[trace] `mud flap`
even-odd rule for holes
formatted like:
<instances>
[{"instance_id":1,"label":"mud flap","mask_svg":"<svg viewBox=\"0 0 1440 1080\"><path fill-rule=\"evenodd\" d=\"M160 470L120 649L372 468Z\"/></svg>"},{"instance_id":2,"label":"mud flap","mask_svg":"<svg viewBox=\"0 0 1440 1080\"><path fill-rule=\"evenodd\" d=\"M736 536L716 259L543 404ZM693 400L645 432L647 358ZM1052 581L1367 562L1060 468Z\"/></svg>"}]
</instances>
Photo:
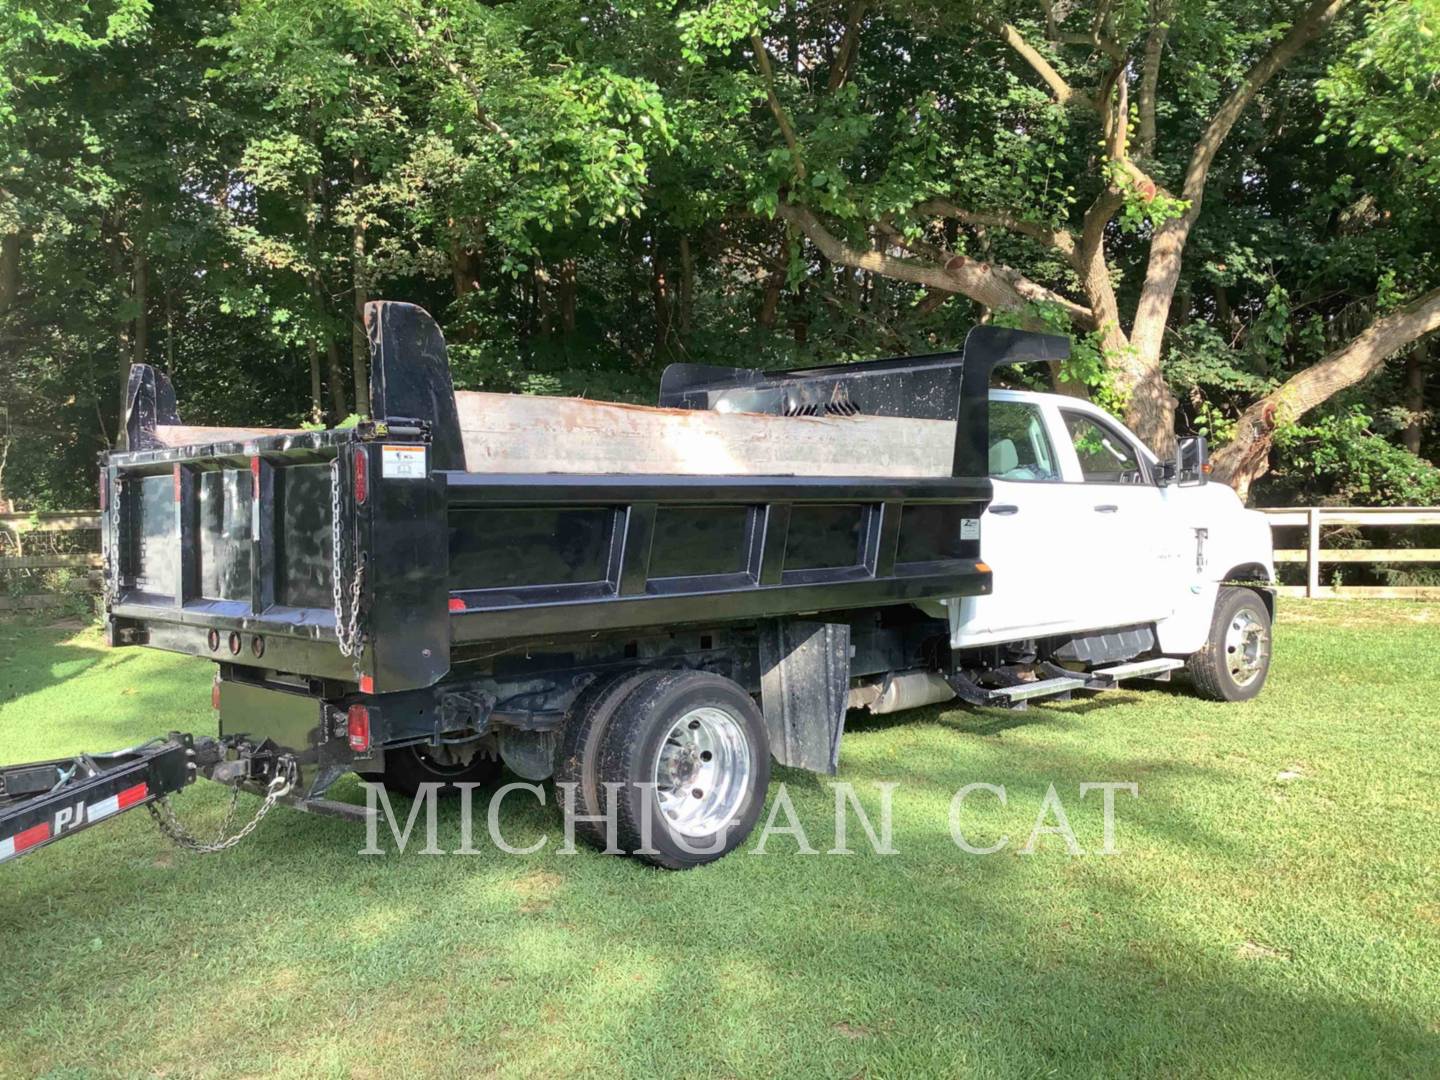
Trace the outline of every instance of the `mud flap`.
<instances>
[{"instance_id":1,"label":"mud flap","mask_svg":"<svg viewBox=\"0 0 1440 1080\"><path fill-rule=\"evenodd\" d=\"M834 776L838 769L839 748L848 698L850 666L850 626L843 623L823 623L794 620L766 620L760 624L761 696L773 757L781 764Z\"/></svg>"}]
</instances>

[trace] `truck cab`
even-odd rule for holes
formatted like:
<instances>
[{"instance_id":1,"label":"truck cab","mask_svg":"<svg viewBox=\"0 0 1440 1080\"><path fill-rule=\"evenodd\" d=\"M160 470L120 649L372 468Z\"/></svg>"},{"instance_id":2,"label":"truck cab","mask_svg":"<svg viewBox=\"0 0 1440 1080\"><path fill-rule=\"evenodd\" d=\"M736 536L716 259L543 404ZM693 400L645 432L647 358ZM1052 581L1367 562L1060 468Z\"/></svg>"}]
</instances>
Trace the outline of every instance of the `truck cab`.
<instances>
[{"instance_id":1,"label":"truck cab","mask_svg":"<svg viewBox=\"0 0 1440 1080\"><path fill-rule=\"evenodd\" d=\"M1152 652L1185 658L1205 646L1219 592L1226 582L1270 583L1274 577L1270 529L1264 515L1246 509L1229 486L1206 483L1203 469L1183 479L1115 418L1088 401L1062 395L1010 390L990 391L988 464L993 493L980 527L982 557L1004 587L947 602L953 649L1022 642L1111 636L1112 642L1087 641L1081 659L1125 659L1124 653Z\"/></svg>"}]
</instances>

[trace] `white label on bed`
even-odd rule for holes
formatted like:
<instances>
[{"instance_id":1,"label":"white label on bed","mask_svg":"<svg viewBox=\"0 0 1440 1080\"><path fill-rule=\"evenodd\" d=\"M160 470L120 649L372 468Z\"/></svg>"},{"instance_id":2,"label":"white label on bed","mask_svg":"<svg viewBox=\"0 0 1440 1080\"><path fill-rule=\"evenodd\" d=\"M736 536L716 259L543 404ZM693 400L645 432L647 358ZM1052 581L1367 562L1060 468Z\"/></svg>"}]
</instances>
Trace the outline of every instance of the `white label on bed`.
<instances>
[{"instance_id":1,"label":"white label on bed","mask_svg":"<svg viewBox=\"0 0 1440 1080\"><path fill-rule=\"evenodd\" d=\"M422 446L384 445L382 449L382 479L422 479L426 477L426 448Z\"/></svg>"},{"instance_id":2,"label":"white label on bed","mask_svg":"<svg viewBox=\"0 0 1440 1080\"><path fill-rule=\"evenodd\" d=\"M961 522L960 538L963 540L974 540L980 538L980 523L979 519L971 518L963 518Z\"/></svg>"}]
</instances>

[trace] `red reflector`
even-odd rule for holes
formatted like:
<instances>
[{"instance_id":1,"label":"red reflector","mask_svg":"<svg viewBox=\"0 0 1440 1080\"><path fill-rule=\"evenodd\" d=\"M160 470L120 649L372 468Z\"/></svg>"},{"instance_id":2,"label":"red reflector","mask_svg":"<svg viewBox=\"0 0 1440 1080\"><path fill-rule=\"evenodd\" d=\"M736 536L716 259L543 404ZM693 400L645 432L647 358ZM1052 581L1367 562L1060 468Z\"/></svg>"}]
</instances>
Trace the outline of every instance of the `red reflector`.
<instances>
[{"instance_id":1,"label":"red reflector","mask_svg":"<svg viewBox=\"0 0 1440 1080\"><path fill-rule=\"evenodd\" d=\"M374 681L372 676L363 674L359 678L359 688L362 693L371 694L374 692Z\"/></svg>"},{"instance_id":2,"label":"red reflector","mask_svg":"<svg viewBox=\"0 0 1440 1080\"><path fill-rule=\"evenodd\" d=\"M109 492L108 473L102 468L99 475L99 509L102 514L108 510Z\"/></svg>"},{"instance_id":3,"label":"red reflector","mask_svg":"<svg viewBox=\"0 0 1440 1080\"><path fill-rule=\"evenodd\" d=\"M353 455L354 477L354 495L357 506L365 503L368 493L368 463L365 450L361 448L355 450Z\"/></svg>"},{"instance_id":4,"label":"red reflector","mask_svg":"<svg viewBox=\"0 0 1440 1080\"><path fill-rule=\"evenodd\" d=\"M457 597L450 597L448 604L449 612L464 612L466 609L465 601Z\"/></svg>"},{"instance_id":5,"label":"red reflector","mask_svg":"<svg viewBox=\"0 0 1440 1080\"><path fill-rule=\"evenodd\" d=\"M219 680L212 681L212 693L211 698L212 704L212 708L216 710L220 709L221 697L221 689Z\"/></svg>"},{"instance_id":6,"label":"red reflector","mask_svg":"<svg viewBox=\"0 0 1440 1080\"><path fill-rule=\"evenodd\" d=\"M252 490L254 497L258 500L260 496L260 485L261 459L257 456L253 456L250 463L250 467L252 475Z\"/></svg>"},{"instance_id":7,"label":"red reflector","mask_svg":"<svg viewBox=\"0 0 1440 1080\"><path fill-rule=\"evenodd\" d=\"M50 839L50 827L48 822L43 822L17 834L13 838L13 851L17 853L26 850Z\"/></svg>"},{"instance_id":8,"label":"red reflector","mask_svg":"<svg viewBox=\"0 0 1440 1080\"><path fill-rule=\"evenodd\" d=\"M357 752L366 752L371 746L370 721L367 706L357 704L349 707L347 714L347 726L348 744L351 750Z\"/></svg>"},{"instance_id":9,"label":"red reflector","mask_svg":"<svg viewBox=\"0 0 1440 1080\"><path fill-rule=\"evenodd\" d=\"M181 466L176 464L173 469L173 480L174 500L177 502L181 501L181 492L182 488L181 473Z\"/></svg>"}]
</instances>

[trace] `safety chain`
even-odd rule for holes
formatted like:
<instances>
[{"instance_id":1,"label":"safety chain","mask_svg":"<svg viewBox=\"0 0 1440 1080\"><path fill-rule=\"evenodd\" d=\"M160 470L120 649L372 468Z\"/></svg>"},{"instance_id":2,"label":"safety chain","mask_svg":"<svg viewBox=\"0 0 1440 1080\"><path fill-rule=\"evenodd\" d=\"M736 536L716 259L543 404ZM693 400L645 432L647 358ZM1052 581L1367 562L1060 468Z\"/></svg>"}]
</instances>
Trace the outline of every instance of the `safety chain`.
<instances>
[{"instance_id":1,"label":"safety chain","mask_svg":"<svg viewBox=\"0 0 1440 1080\"><path fill-rule=\"evenodd\" d=\"M352 665L358 677L361 657L364 644L360 618L364 568L363 560L357 554L350 586L348 619L345 612L344 559L345 548L342 525L340 460L338 455L331 463L332 555L332 588L334 608L335 632L341 655L354 658Z\"/></svg>"},{"instance_id":2,"label":"safety chain","mask_svg":"<svg viewBox=\"0 0 1440 1080\"><path fill-rule=\"evenodd\" d=\"M207 842L196 838L178 819L167 798L161 797L148 804L147 809L160 830L179 847L197 853L216 853L232 847L244 840L262 821L278 801L293 789L297 777L295 759L286 757L284 770L270 780L263 801L253 817L238 831L231 833L239 794L238 786L233 790L231 800L213 841Z\"/></svg>"}]
</instances>

